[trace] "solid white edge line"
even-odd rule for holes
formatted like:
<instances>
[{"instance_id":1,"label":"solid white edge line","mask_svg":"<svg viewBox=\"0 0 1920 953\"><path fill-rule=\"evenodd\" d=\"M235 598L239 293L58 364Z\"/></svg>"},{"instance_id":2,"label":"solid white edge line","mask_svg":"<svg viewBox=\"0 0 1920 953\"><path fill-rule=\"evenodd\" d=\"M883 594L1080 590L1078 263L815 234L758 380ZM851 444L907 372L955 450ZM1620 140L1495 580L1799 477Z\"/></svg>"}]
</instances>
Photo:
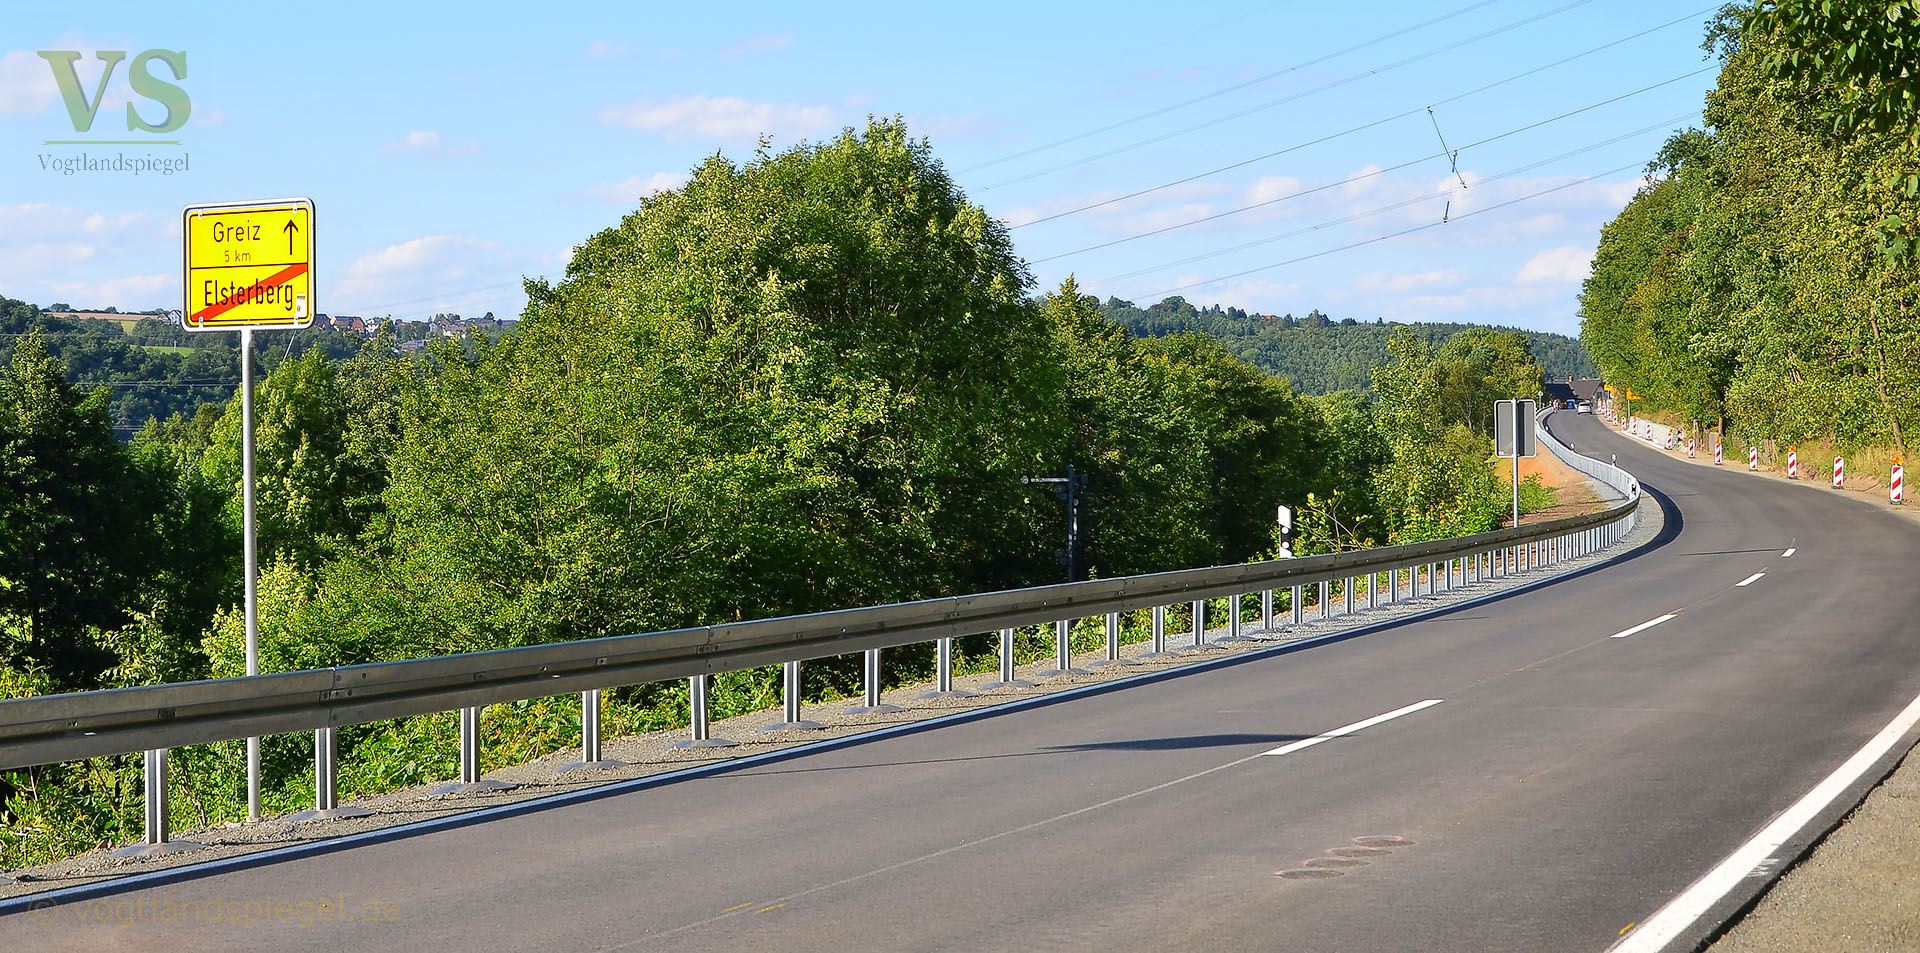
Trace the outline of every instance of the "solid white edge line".
<instances>
[{"instance_id":1,"label":"solid white edge line","mask_svg":"<svg viewBox=\"0 0 1920 953\"><path fill-rule=\"evenodd\" d=\"M1920 697L1916 699L1841 766L1711 870L1610 949L1612 953L1655 953L1668 945L1836 799L1920 721Z\"/></svg>"},{"instance_id":2,"label":"solid white edge line","mask_svg":"<svg viewBox=\"0 0 1920 953\"><path fill-rule=\"evenodd\" d=\"M1291 743L1262 753L1262 756L1284 755L1353 733L1378 724L1426 709L1441 703L1443 699L1428 699L1390 712L1347 725L1319 735Z\"/></svg>"},{"instance_id":3,"label":"solid white edge line","mask_svg":"<svg viewBox=\"0 0 1920 953\"><path fill-rule=\"evenodd\" d=\"M1781 554L1781 558L1791 558L1797 551L1797 547L1790 547Z\"/></svg>"},{"instance_id":4,"label":"solid white edge line","mask_svg":"<svg viewBox=\"0 0 1920 953\"><path fill-rule=\"evenodd\" d=\"M1736 583L1736 587L1745 587L1765 576L1767 574L1764 572L1756 572L1740 582Z\"/></svg>"},{"instance_id":5,"label":"solid white edge line","mask_svg":"<svg viewBox=\"0 0 1920 953\"><path fill-rule=\"evenodd\" d=\"M1678 613L1669 613L1610 636L1615 639L1628 637L1673 619L1677 617Z\"/></svg>"}]
</instances>

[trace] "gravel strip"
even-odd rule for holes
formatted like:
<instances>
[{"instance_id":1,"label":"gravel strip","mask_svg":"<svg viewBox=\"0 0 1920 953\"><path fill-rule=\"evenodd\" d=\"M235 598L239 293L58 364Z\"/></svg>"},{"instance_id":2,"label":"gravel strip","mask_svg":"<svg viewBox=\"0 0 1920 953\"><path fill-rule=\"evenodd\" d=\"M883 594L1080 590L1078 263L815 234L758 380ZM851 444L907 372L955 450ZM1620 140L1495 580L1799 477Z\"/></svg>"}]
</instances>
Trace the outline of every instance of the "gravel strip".
<instances>
[{"instance_id":1,"label":"gravel strip","mask_svg":"<svg viewBox=\"0 0 1920 953\"><path fill-rule=\"evenodd\" d=\"M1869 795L1859 808L1803 861L1772 886L1753 909L1708 949L1713 953L1825 953L1842 950L1857 953L1906 953L1920 949L1920 796L1920 761L1910 755L1896 772Z\"/></svg>"},{"instance_id":2,"label":"gravel strip","mask_svg":"<svg viewBox=\"0 0 1920 953\"><path fill-rule=\"evenodd\" d=\"M737 741L736 747L684 750L673 745L686 736L685 729L603 740L603 756L622 763L601 769L558 772L581 757L579 748L560 751L528 763L491 772L485 778L518 785L508 790L429 796L439 784L414 787L342 803L373 812L371 816L295 823L284 817L267 818L256 824L226 823L203 830L176 832L172 841L205 845L201 850L124 859L102 849L57 863L11 873L14 883L0 877L1 899L356 834L700 766L1008 703L1143 674L1176 669L1392 621L1514 589L1619 558L1652 542L1664 525L1659 507L1647 500L1635 530L1608 550L1547 568L1406 598L1396 603L1320 619L1310 606L1307 620L1293 626L1278 612L1272 630L1243 621L1243 642L1222 643L1227 627L1209 628L1205 646L1193 649L1191 633L1167 633L1168 657L1146 659L1149 643L1121 645L1122 664L1102 664L1104 651L1075 656L1073 665L1085 672L1043 679L1040 673L1053 669L1052 659L1019 667L1015 677L1033 686L986 690L998 672L954 676L954 688L970 694L928 699L932 683L898 687L883 694L882 702L902 710L882 713L847 713L858 698L803 706L801 717L826 724L824 729L765 731L783 716L778 707L713 722L710 737ZM1607 496L1619 498L1610 488L1592 484Z\"/></svg>"}]
</instances>

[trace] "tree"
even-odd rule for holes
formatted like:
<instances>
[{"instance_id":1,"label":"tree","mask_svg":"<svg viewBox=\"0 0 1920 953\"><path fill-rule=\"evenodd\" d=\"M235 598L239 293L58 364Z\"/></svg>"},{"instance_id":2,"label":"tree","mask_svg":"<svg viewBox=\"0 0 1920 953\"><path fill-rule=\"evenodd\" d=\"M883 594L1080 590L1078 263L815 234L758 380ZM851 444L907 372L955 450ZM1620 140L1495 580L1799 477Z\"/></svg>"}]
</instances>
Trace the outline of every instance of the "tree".
<instances>
[{"instance_id":1,"label":"tree","mask_svg":"<svg viewBox=\"0 0 1920 953\"><path fill-rule=\"evenodd\" d=\"M397 444L378 537L380 593L357 596L404 615L392 628L441 633L448 645L495 646L762 616L1052 580L1057 512L1023 504L1020 478L1060 464L1046 455L1057 383L1046 322L1025 298L1030 281L1003 228L963 198L927 150L896 121L875 121L862 130L737 165L717 156L700 165L684 188L648 197L622 223L583 242L558 285L534 284L518 330L497 344L435 349ZM311 610L320 613L347 595L320 591Z\"/></svg>"},{"instance_id":2,"label":"tree","mask_svg":"<svg viewBox=\"0 0 1920 953\"><path fill-rule=\"evenodd\" d=\"M1837 4L1828 0L1761 0L1746 12L1741 31L1746 41L1764 46L1761 68L1772 75L1823 95L1819 109L1837 131L1886 133L1906 137L1911 145L1920 143L1920 70L1914 69L1916 53L1920 53L1920 0L1854 0Z\"/></svg>"},{"instance_id":3,"label":"tree","mask_svg":"<svg viewBox=\"0 0 1920 953\"><path fill-rule=\"evenodd\" d=\"M63 688L94 687L114 659L94 636L94 630L115 628L127 621L127 608L153 553L142 515L147 502L107 419L105 389L82 395L65 382L65 367L47 352L38 331L21 340L6 372L0 375L0 613L25 620L21 641L7 644L10 664L37 663Z\"/></svg>"}]
</instances>

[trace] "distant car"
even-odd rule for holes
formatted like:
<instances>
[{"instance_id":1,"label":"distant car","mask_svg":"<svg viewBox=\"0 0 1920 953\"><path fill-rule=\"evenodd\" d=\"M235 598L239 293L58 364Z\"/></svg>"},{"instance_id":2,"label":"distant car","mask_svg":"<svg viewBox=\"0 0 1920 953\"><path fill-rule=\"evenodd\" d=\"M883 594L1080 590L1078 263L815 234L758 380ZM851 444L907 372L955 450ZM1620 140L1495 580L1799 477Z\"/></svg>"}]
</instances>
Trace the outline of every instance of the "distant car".
<instances>
[{"instance_id":1,"label":"distant car","mask_svg":"<svg viewBox=\"0 0 1920 953\"><path fill-rule=\"evenodd\" d=\"M1577 413L1584 414L1589 414L1593 413L1593 405L1589 402L1582 401L1577 404Z\"/></svg>"}]
</instances>

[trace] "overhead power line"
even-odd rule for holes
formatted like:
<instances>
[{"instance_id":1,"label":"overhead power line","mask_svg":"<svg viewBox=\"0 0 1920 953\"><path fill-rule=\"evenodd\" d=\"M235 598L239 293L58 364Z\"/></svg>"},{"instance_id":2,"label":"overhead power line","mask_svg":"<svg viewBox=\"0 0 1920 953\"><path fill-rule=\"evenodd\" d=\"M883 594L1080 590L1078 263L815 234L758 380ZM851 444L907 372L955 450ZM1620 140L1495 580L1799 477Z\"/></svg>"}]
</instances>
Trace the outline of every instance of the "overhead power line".
<instances>
[{"instance_id":1,"label":"overhead power line","mask_svg":"<svg viewBox=\"0 0 1920 953\"><path fill-rule=\"evenodd\" d=\"M1138 55L1163 51L1166 45L1194 37L1271 11L1287 5L1294 0L1281 0L1170 36L1157 36L1153 43L1114 54L1109 58L1123 61L1130 60ZM1078 62L1064 69L1057 70L1020 85L1008 87L967 102L961 109L966 110L1050 83L1061 75L1083 73Z\"/></svg>"},{"instance_id":2,"label":"overhead power line","mask_svg":"<svg viewBox=\"0 0 1920 953\"><path fill-rule=\"evenodd\" d=\"M1177 179L1097 201L1014 225L1009 229L1021 229L1093 210L1203 179L1381 126L1411 116L1423 113L1426 109L1460 101L1643 37L1710 12L1711 7L1610 42L1433 102L1310 140ZM1671 80L1675 82L1718 68L1710 66Z\"/></svg>"},{"instance_id":3,"label":"overhead power line","mask_svg":"<svg viewBox=\"0 0 1920 953\"><path fill-rule=\"evenodd\" d=\"M1368 78L1505 33L1586 4L1593 0L1574 0L1563 6L1375 68L1205 121L1019 176L983 187L983 192L1064 171L1140 148L1210 128Z\"/></svg>"},{"instance_id":4,"label":"overhead power line","mask_svg":"<svg viewBox=\"0 0 1920 953\"><path fill-rule=\"evenodd\" d=\"M1449 189L1434 192L1213 251L1097 279L1096 284L1122 280L1215 258L1314 232L1326 228L1445 198L1455 193ZM1673 124L1697 117L1700 113L1696 110L1639 129L1477 180L1474 185L1481 186L1513 177L1538 168L1653 132L1672 128Z\"/></svg>"},{"instance_id":5,"label":"overhead power line","mask_svg":"<svg viewBox=\"0 0 1920 953\"><path fill-rule=\"evenodd\" d=\"M1438 158L1443 158L1527 132L1684 80L1701 70L1592 103L1466 144L1455 150L1440 152L1405 161L1389 167L1372 170L1341 180L1140 233L1033 260L1034 265L1106 248L1255 210L1402 169Z\"/></svg>"},{"instance_id":6,"label":"overhead power line","mask_svg":"<svg viewBox=\"0 0 1920 953\"><path fill-rule=\"evenodd\" d=\"M958 170L962 174L990 167L1043 152L1235 92L1240 91L1437 24L1492 4L1500 0L1479 0L1479 1L1428 20L1380 35L1368 40L1184 100L1125 118L1105 125Z\"/></svg>"},{"instance_id":7,"label":"overhead power line","mask_svg":"<svg viewBox=\"0 0 1920 953\"><path fill-rule=\"evenodd\" d=\"M1594 181L1627 170L1642 167L1645 163L1636 161L1609 170L1452 217L1451 222L1434 221L1395 232L1230 274L1187 283L1157 292L1153 296L1162 297L1182 291L1248 276L1421 232L1459 222L1480 215L1506 208Z\"/></svg>"}]
</instances>

